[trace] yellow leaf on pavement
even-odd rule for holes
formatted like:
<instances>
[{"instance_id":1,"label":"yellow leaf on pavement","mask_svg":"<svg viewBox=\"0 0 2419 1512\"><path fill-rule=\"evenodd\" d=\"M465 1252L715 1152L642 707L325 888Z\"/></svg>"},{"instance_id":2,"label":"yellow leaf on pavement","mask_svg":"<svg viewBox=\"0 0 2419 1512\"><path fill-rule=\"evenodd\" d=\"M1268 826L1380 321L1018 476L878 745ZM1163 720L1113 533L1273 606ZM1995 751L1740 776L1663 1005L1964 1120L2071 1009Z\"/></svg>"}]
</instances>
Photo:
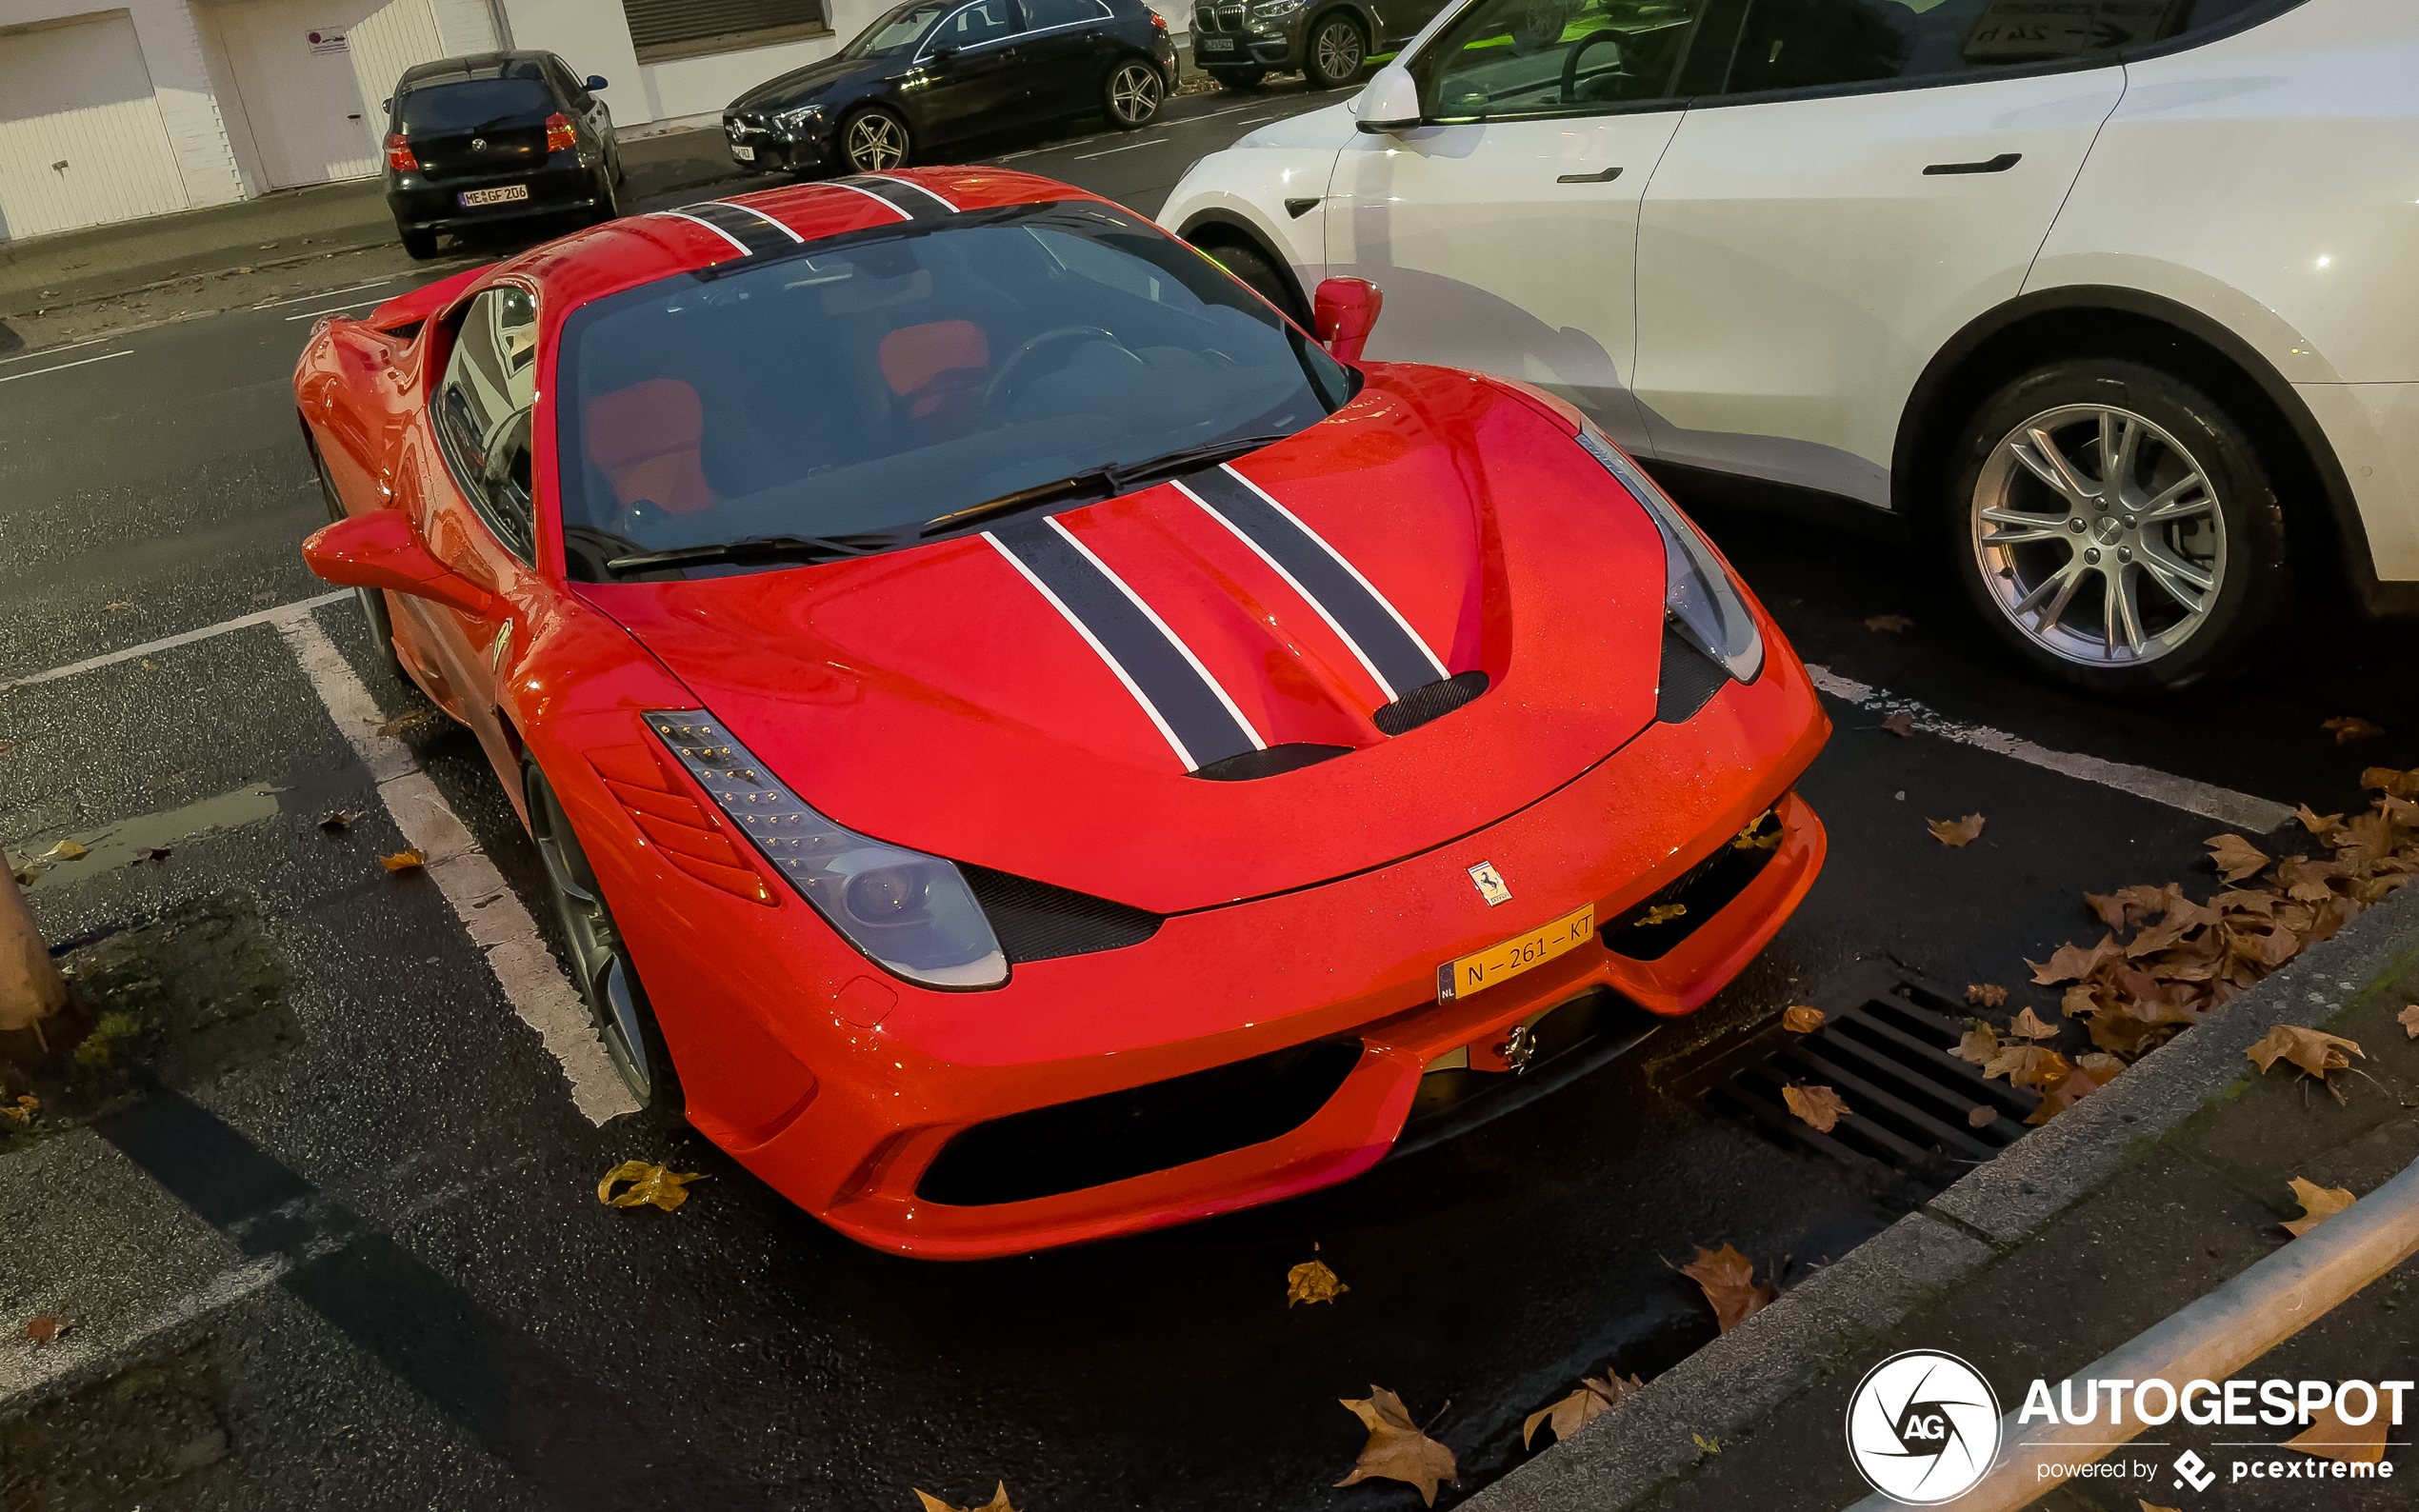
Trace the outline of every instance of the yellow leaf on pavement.
<instances>
[{"instance_id":1,"label":"yellow leaf on pavement","mask_svg":"<svg viewBox=\"0 0 2419 1512\"><path fill-rule=\"evenodd\" d=\"M86 847L70 840L62 840L54 845L41 859L72 861L82 859L89 853Z\"/></svg>"},{"instance_id":2,"label":"yellow leaf on pavement","mask_svg":"<svg viewBox=\"0 0 2419 1512\"><path fill-rule=\"evenodd\" d=\"M2349 1067L2349 1056L2366 1056L2354 1042L2302 1026L2278 1025L2245 1052L2266 1073L2280 1057L2316 1077L2323 1078L2331 1071Z\"/></svg>"},{"instance_id":3,"label":"yellow leaf on pavement","mask_svg":"<svg viewBox=\"0 0 2419 1512\"><path fill-rule=\"evenodd\" d=\"M2364 718L2352 715L2327 719L2320 727L2334 734L2336 744L2340 745L2364 740L2383 737L2387 732L2384 728Z\"/></svg>"},{"instance_id":4,"label":"yellow leaf on pavement","mask_svg":"<svg viewBox=\"0 0 2419 1512\"><path fill-rule=\"evenodd\" d=\"M1769 1283L1754 1283L1751 1262L1727 1243L1718 1252L1700 1247L1690 1265L1676 1268L1698 1283L1715 1313L1719 1331L1726 1333L1777 1299L1777 1289Z\"/></svg>"},{"instance_id":5,"label":"yellow leaf on pavement","mask_svg":"<svg viewBox=\"0 0 2419 1512\"><path fill-rule=\"evenodd\" d=\"M2056 1051L2038 1045L2006 1045L1982 1068L1986 1079L2004 1076L2014 1085L2044 1092L2066 1080L2072 1070L2071 1064Z\"/></svg>"},{"instance_id":6,"label":"yellow leaf on pavement","mask_svg":"<svg viewBox=\"0 0 2419 1512\"><path fill-rule=\"evenodd\" d=\"M618 1164L598 1184L598 1201L620 1208L650 1204L670 1212L687 1200L686 1184L703 1178L701 1173L673 1173L666 1166L632 1160ZM611 1188L624 1182L631 1184L628 1190L615 1196Z\"/></svg>"},{"instance_id":7,"label":"yellow leaf on pavement","mask_svg":"<svg viewBox=\"0 0 2419 1512\"><path fill-rule=\"evenodd\" d=\"M1009 1500L1003 1481L997 1484L993 1498L987 1502L964 1508L957 1507L919 1489L913 1491L921 1502L921 1512L1015 1512Z\"/></svg>"},{"instance_id":8,"label":"yellow leaf on pavement","mask_svg":"<svg viewBox=\"0 0 2419 1512\"><path fill-rule=\"evenodd\" d=\"M1799 1005L1788 1007L1783 1016L1782 1023L1785 1029L1792 1033L1807 1034L1820 1028L1826 1021L1826 1015L1820 1010L1809 1005ZM2414 1030L2414 1035L2419 1035L2419 1030Z\"/></svg>"},{"instance_id":9,"label":"yellow leaf on pavement","mask_svg":"<svg viewBox=\"0 0 2419 1512\"><path fill-rule=\"evenodd\" d=\"M1998 1056L2001 1046L1996 1028L1979 1020L1970 1020L1959 1045L1950 1052L1953 1056L1978 1065L1986 1065Z\"/></svg>"},{"instance_id":10,"label":"yellow leaf on pavement","mask_svg":"<svg viewBox=\"0 0 2419 1512\"><path fill-rule=\"evenodd\" d=\"M1350 1473L1335 1485L1350 1485L1370 1478L1396 1479L1417 1487L1426 1504L1432 1506L1438 1482L1459 1483L1456 1462L1450 1450L1414 1425L1399 1398L1391 1391L1372 1385L1369 1399L1339 1399L1341 1404L1361 1420L1370 1434Z\"/></svg>"},{"instance_id":11,"label":"yellow leaf on pavement","mask_svg":"<svg viewBox=\"0 0 2419 1512\"><path fill-rule=\"evenodd\" d=\"M1835 1089L1826 1085L1802 1086L1784 1085L1783 1091L1785 1103L1794 1115L1820 1132L1830 1133L1842 1117L1852 1116L1852 1111Z\"/></svg>"},{"instance_id":12,"label":"yellow leaf on pavement","mask_svg":"<svg viewBox=\"0 0 2419 1512\"><path fill-rule=\"evenodd\" d=\"M2397 1022L2406 1028L2408 1038L2419 1041L2419 1004L2414 1004L2406 1007L2397 1017Z\"/></svg>"},{"instance_id":13,"label":"yellow leaf on pavement","mask_svg":"<svg viewBox=\"0 0 2419 1512\"><path fill-rule=\"evenodd\" d=\"M2354 1463L2375 1464L2384 1459L2390 1412L2373 1412L2367 1423L2355 1425L2345 1422L2330 1406L2311 1411L2311 1427L2296 1437L2287 1441L2281 1446L2322 1458Z\"/></svg>"},{"instance_id":14,"label":"yellow leaf on pavement","mask_svg":"<svg viewBox=\"0 0 2419 1512\"><path fill-rule=\"evenodd\" d=\"M1530 1414L1524 1420L1523 1445L1529 1447L1539 1423L1549 1422L1559 1442L1628 1396L1643 1390L1643 1383L1635 1377L1626 1379L1609 1372L1606 1379L1583 1378L1579 1388L1550 1406Z\"/></svg>"},{"instance_id":15,"label":"yellow leaf on pavement","mask_svg":"<svg viewBox=\"0 0 2419 1512\"><path fill-rule=\"evenodd\" d=\"M1293 1266L1289 1270L1287 1298L1289 1308L1299 1303L1333 1302L1337 1296L1349 1289L1325 1263L1315 1258Z\"/></svg>"},{"instance_id":16,"label":"yellow leaf on pavement","mask_svg":"<svg viewBox=\"0 0 2419 1512\"><path fill-rule=\"evenodd\" d=\"M2147 1502L2147 1500L2136 1499L2141 1512L2179 1512L2178 1508L2160 1506Z\"/></svg>"},{"instance_id":17,"label":"yellow leaf on pavement","mask_svg":"<svg viewBox=\"0 0 2419 1512\"><path fill-rule=\"evenodd\" d=\"M379 856L380 864L390 872L397 872L423 867L426 860L425 854L414 846L391 855Z\"/></svg>"},{"instance_id":18,"label":"yellow leaf on pavement","mask_svg":"<svg viewBox=\"0 0 2419 1512\"><path fill-rule=\"evenodd\" d=\"M1928 828L1932 835L1942 843L1952 847L1962 847L1978 838L1985 825L1985 816L1978 813L1966 816L1962 819L1947 821L1928 821Z\"/></svg>"},{"instance_id":19,"label":"yellow leaf on pavement","mask_svg":"<svg viewBox=\"0 0 2419 1512\"><path fill-rule=\"evenodd\" d=\"M2282 1225L2296 1238L2301 1237L2353 1204L2356 1200L2353 1193L2344 1188L2323 1188L2297 1176L2290 1179L2289 1184L2294 1196L2304 1209L2304 1217L2284 1222Z\"/></svg>"},{"instance_id":20,"label":"yellow leaf on pavement","mask_svg":"<svg viewBox=\"0 0 2419 1512\"><path fill-rule=\"evenodd\" d=\"M1988 1104L1977 1104L1969 1109L1967 1121L1969 1127L1978 1128L1986 1127L1995 1122L1998 1115L1995 1108Z\"/></svg>"},{"instance_id":21,"label":"yellow leaf on pavement","mask_svg":"<svg viewBox=\"0 0 2419 1512\"><path fill-rule=\"evenodd\" d=\"M1633 927L1643 927L1659 925L1686 915L1688 908L1686 904L1651 905L1644 916L1633 922Z\"/></svg>"},{"instance_id":22,"label":"yellow leaf on pavement","mask_svg":"<svg viewBox=\"0 0 2419 1512\"><path fill-rule=\"evenodd\" d=\"M1993 984L1970 984L1965 988L1966 1001L1972 1005L1994 1008L2004 1005L2009 994L2006 987Z\"/></svg>"},{"instance_id":23,"label":"yellow leaf on pavement","mask_svg":"<svg viewBox=\"0 0 2419 1512\"><path fill-rule=\"evenodd\" d=\"M2211 853L2211 859L2225 881L2233 882L2256 872L2270 859L2238 835L2229 833L2213 837L2205 843Z\"/></svg>"},{"instance_id":24,"label":"yellow leaf on pavement","mask_svg":"<svg viewBox=\"0 0 2419 1512\"><path fill-rule=\"evenodd\" d=\"M2040 1018L2030 1007L2022 1008L2009 1027L2009 1035L2014 1038L2034 1040L2053 1038L2058 1031Z\"/></svg>"}]
</instances>

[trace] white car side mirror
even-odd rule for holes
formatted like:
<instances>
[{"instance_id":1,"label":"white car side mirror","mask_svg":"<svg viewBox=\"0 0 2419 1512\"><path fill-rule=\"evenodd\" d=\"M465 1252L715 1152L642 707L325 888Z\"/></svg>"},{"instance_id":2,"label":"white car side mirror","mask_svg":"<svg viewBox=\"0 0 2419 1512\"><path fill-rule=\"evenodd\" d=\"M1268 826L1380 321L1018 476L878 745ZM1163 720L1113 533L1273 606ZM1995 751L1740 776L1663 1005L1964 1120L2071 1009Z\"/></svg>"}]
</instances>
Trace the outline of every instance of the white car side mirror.
<instances>
[{"instance_id":1,"label":"white car side mirror","mask_svg":"<svg viewBox=\"0 0 2419 1512\"><path fill-rule=\"evenodd\" d=\"M1374 74L1353 105L1357 129L1371 134L1389 134L1413 129L1421 125L1422 112L1415 81L1400 62L1387 64Z\"/></svg>"}]
</instances>

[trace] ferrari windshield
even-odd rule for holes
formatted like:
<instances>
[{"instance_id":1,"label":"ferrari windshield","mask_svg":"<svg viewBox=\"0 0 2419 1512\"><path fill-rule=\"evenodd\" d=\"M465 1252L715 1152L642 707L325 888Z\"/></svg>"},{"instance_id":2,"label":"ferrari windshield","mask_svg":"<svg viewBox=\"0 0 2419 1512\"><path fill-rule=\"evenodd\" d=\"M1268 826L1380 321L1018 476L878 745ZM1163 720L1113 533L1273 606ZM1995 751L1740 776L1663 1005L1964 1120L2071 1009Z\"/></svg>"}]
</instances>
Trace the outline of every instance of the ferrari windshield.
<instances>
[{"instance_id":1,"label":"ferrari windshield","mask_svg":"<svg viewBox=\"0 0 2419 1512\"><path fill-rule=\"evenodd\" d=\"M570 573L579 580L750 569L711 548L774 540L791 543L781 565L817 558L811 544L846 540L832 555L906 546L1016 508L1122 491L1130 474L1200 455L1199 466L1318 422L1349 397L1349 372L1194 249L1128 213L1093 203L1056 202L963 213L940 223L852 236L661 280L578 309L567 324L557 366L559 487Z\"/></svg>"}]
</instances>

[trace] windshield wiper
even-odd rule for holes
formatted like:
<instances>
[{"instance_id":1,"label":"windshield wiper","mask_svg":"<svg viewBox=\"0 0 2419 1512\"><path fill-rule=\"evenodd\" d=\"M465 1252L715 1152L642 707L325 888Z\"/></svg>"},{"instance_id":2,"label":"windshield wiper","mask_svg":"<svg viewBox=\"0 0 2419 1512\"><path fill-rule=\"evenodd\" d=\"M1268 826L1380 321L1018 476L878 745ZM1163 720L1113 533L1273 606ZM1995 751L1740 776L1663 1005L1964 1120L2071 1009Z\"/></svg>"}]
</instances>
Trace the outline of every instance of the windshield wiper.
<instances>
[{"instance_id":1,"label":"windshield wiper","mask_svg":"<svg viewBox=\"0 0 2419 1512\"><path fill-rule=\"evenodd\" d=\"M755 536L736 541L670 548L618 557L605 563L608 571L619 573L702 565L741 564L785 560L830 561L875 554L905 543L898 531L841 536Z\"/></svg>"},{"instance_id":2,"label":"windshield wiper","mask_svg":"<svg viewBox=\"0 0 2419 1512\"><path fill-rule=\"evenodd\" d=\"M1210 463L1227 460L1288 438L1289 432L1228 439L1184 448L1137 463L1098 468L1019 490L927 521L919 533L928 537L1043 504L1097 493L1103 499L1115 497L1145 482L1157 481Z\"/></svg>"}]
</instances>

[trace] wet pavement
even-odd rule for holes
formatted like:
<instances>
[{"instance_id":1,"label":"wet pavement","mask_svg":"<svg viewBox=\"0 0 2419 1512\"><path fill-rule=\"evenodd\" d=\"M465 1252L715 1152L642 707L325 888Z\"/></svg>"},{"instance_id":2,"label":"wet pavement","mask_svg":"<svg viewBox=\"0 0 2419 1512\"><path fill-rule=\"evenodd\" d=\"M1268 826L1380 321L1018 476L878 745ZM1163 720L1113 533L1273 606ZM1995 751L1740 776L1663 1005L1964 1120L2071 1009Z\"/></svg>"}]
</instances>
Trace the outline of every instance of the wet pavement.
<instances>
[{"instance_id":1,"label":"wet pavement","mask_svg":"<svg viewBox=\"0 0 2419 1512\"><path fill-rule=\"evenodd\" d=\"M977 1502L1002 1479L1028 1509L1407 1507L1416 1493L1391 1482L1335 1489L1363 1438L1335 1399L1389 1386L1461 1457L1464 1494L1519 1459L1519 1420L1603 1364L1649 1377L1713 1335L1711 1314L1669 1265L1726 1242L1795 1276L1884 1226L1918 1195L1899 1181L1789 1153L1665 1091L1697 1046L1768 1019L1857 960L1890 957L1945 983L1997 982L2048 1014L2020 964L2091 927L2078 894L2174 878L2200 888L2209 819L1967 743L1883 731L1880 712L1834 700L1838 733L1801 788L1831 828L1831 861L1796 918L1722 998L1594 1076L1461 1138L1289 1204L1133 1240L986 1264L932 1265L866 1251L799 1213L697 1138L590 1120L431 878L377 864L407 842L298 649L300 615L328 636L386 717L421 705L382 669L349 599L54 677L42 674L323 594L292 548L323 517L285 387L306 303L169 325L80 350L99 360L0 389L0 832L13 860L71 836L117 836L42 877L30 901L52 941L99 937L182 904L234 894L276 955L299 1043L0 1160L0 1463L11 1507L913 1507L910 1486ZM2362 765L2419 766L2419 728L2398 698L2419 632L2307 617L2244 679L2159 706L2111 709L2033 682L1992 650L1917 555L1786 517L1708 508L1703 518L1810 663L2052 752L2084 752L2327 813L2356 806ZM999 155L1152 209L1186 165L1251 123L1313 103L1283 89L1240 102L1217 96L1141 139L1003 144ZM397 732L533 916L547 916L531 853L471 737L433 720ZM630 1157L708 1173L677 1213L600 1206L595 1180ZM1285 1307L1285 1273L1317 1247L1352 1289L1333 1305ZM2338 748L2318 724L2349 713L2386 725L2385 740ZM1980 811L1983 839L1949 850L1923 822ZM56 1344L9 1343L34 1313L76 1320Z\"/></svg>"}]
</instances>

